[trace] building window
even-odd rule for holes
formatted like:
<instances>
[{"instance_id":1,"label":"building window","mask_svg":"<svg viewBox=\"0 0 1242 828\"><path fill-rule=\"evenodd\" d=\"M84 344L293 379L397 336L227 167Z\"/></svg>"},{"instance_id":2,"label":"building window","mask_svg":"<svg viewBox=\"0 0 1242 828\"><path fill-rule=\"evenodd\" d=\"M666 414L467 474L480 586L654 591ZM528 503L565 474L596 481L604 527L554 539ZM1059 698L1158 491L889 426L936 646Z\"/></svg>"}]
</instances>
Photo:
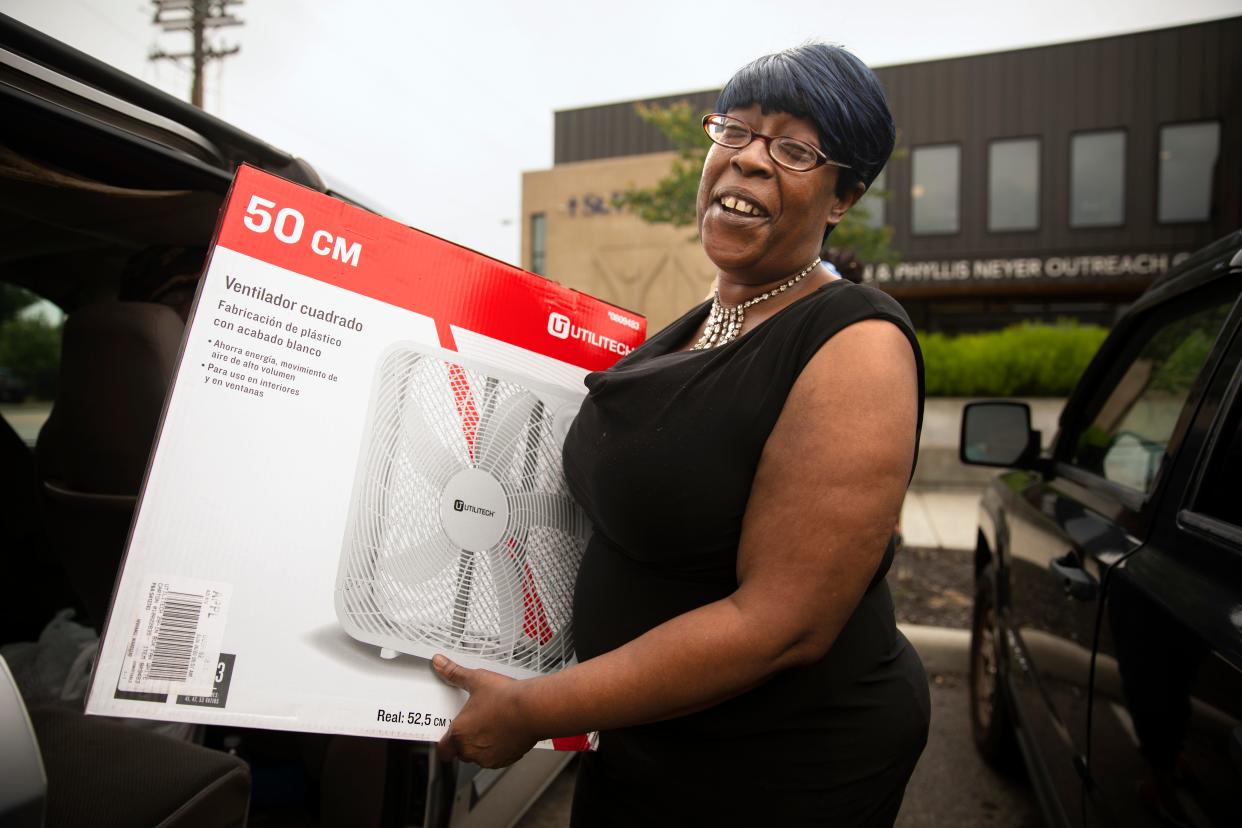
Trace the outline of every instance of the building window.
<instances>
[{"instance_id":1,"label":"building window","mask_svg":"<svg viewBox=\"0 0 1242 828\"><path fill-rule=\"evenodd\" d=\"M1220 126L1216 121L1165 126L1160 131L1158 220L1163 223L1205 221L1210 219L1215 168L1219 152Z\"/></svg>"},{"instance_id":2,"label":"building window","mask_svg":"<svg viewBox=\"0 0 1242 828\"><path fill-rule=\"evenodd\" d=\"M1124 176L1126 137L1124 131L1115 130L1075 134L1071 139L1071 189L1070 226L1076 228L1118 226L1124 223Z\"/></svg>"},{"instance_id":3,"label":"building window","mask_svg":"<svg viewBox=\"0 0 1242 828\"><path fill-rule=\"evenodd\" d=\"M912 152L912 233L920 235L949 234L957 233L960 228L959 212L960 194L960 147L956 145L915 147Z\"/></svg>"},{"instance_id":4,"label":"building window","mask_svg":"<svg viewBox=\"0 0 1242 828\"><path fill-rule=\"evenodd\" d=\"M537 274L544 275L546 266L546 215L542 213L535 213L530 216L530 270Z\"/></svg>"},{"instance_id":5,"label":"building window","mask_svg":"<svg viewBox=\"0 0 1242 828\"><path fill-rule=\"evenodd\" d=\"M989 145L988 166L989 197L988 204L988 230L994 232L1036 230L1039 225L1039 187L1040 139L993 140Z\"/></svg>"},{"instance_id":6,"label":"building window","mask_svg":"<svg viewBox=\"0 0 1242 828\"><path fill-rule=\"evenodd\" d=\"M866 192L852 210L853 214L860 220L863 225L874 228L882 227L885 223L886 216L885 207L886 172L886 167L876 177Z\"/></svg>"}]
</instances>

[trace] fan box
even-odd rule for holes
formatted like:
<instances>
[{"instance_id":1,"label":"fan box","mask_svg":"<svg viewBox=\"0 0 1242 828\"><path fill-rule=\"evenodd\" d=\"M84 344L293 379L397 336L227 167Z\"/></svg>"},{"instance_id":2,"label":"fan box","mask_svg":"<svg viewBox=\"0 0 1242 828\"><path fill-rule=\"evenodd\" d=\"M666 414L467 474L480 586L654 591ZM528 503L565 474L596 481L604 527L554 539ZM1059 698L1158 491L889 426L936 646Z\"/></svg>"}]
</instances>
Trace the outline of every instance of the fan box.
<instances>
[{"instance_id":1,"label":"fan box","mask_svg":"<svg viewBox=\"0 0 1242 828\"><path fill-rule=\"evenodd\" d=\"M465 664L527 679L573 662L570 604L577 565L591 528L564 486L560 446L585 393L584 374L605 369L645 338L645 320L633 313L245 165L234 179L200 285L138 505L89 691L87 713L213 724L430 740L439 738L466 698L434 676L428 659L439 652ZM581 748L584 739L568 734L543 746Z\"/></svg>"}]
</instances>

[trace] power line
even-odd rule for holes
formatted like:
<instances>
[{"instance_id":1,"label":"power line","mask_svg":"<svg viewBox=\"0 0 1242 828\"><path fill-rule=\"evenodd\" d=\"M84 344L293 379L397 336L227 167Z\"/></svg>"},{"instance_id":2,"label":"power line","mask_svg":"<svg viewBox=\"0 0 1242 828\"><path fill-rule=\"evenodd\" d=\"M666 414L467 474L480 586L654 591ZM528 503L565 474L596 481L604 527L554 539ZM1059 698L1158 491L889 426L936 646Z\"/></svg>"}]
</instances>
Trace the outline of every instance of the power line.
<instances>
[{"instance_id":1,"label":"power line","mask_svg":"<svg viewBox=\"0 0 1242 828\"><path fill-rule=\"evenodd\" d=\"M148 58L152 61L167 59L179 65L181 60L190 59L192 69L191 102L202 109L205 67L210 60L221 60L240 51L240 46L210 43L207 34L226 27L243 25L243 21L234 16L230 7L242 5L244 0L151 0L155 9L152 22L164 32L189 32L192 37L192 48L189 52L170 53L154 47Z\"/></svg>"}]
</instances>

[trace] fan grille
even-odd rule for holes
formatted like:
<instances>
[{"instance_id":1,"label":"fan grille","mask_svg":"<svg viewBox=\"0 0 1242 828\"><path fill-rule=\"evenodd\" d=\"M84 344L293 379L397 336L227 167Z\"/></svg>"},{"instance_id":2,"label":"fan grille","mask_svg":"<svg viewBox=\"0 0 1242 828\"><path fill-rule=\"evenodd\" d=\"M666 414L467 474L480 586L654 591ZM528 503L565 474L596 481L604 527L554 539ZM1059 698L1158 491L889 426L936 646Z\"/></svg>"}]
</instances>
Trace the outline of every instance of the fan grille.
<instances>
[{"instance_id":1,"label":"fan grille","mask_svg":"<svg viewBox=\"0 0 1242 828\"><path fill-rule=\"evenodd\" d=\"M521 385L407 348L390 352L381 365L371 412L370 432L359 467L339 582L344 611L362 632L410 645L397 648L426 656L436 652L464 654L527 670L545 672L561 667L572 657L571 610L573 583L588 532L586 518L566 490L561 470L560 441L553 431L555 408L568 402L536 394ZM467 468L488 474L503 503L481 514L451 514L469 498L456 498L446 492ZM450 521L483 521L488 545L467 549L447 527Z\"/></svg>"}]
</instances>

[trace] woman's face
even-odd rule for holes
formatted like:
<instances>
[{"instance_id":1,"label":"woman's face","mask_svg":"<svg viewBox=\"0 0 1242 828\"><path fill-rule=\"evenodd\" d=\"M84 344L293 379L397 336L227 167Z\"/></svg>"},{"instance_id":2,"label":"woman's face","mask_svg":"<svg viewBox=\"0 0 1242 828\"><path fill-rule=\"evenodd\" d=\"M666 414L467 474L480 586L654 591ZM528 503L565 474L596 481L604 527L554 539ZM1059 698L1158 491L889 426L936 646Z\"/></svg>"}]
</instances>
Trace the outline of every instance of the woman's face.
<instances>
[{"instance_id":1,"label":"woman's face","mask_svg":"<svg viewBox=\"0 0 1242 828\"><path fill-rule=\"evenodd\" d=\"M857 197L854 193L840 200L835 193L838 168L827 164L806 172L793 172L777 165L768 153L765 142L757 138L744 148L732 149L713 144L705 161L698 194L697 211L700 236L707 255L722 272L745 284L763 284L798 272L818 254L826 226L838 222ZM811 121L782 112L763 113L757 104L725 113L746 122L757 134L794 137L819 148L819 136ZM756 209L750 212L724 206L722 198L742 199Z\"/></svg>"}]
</instances>

